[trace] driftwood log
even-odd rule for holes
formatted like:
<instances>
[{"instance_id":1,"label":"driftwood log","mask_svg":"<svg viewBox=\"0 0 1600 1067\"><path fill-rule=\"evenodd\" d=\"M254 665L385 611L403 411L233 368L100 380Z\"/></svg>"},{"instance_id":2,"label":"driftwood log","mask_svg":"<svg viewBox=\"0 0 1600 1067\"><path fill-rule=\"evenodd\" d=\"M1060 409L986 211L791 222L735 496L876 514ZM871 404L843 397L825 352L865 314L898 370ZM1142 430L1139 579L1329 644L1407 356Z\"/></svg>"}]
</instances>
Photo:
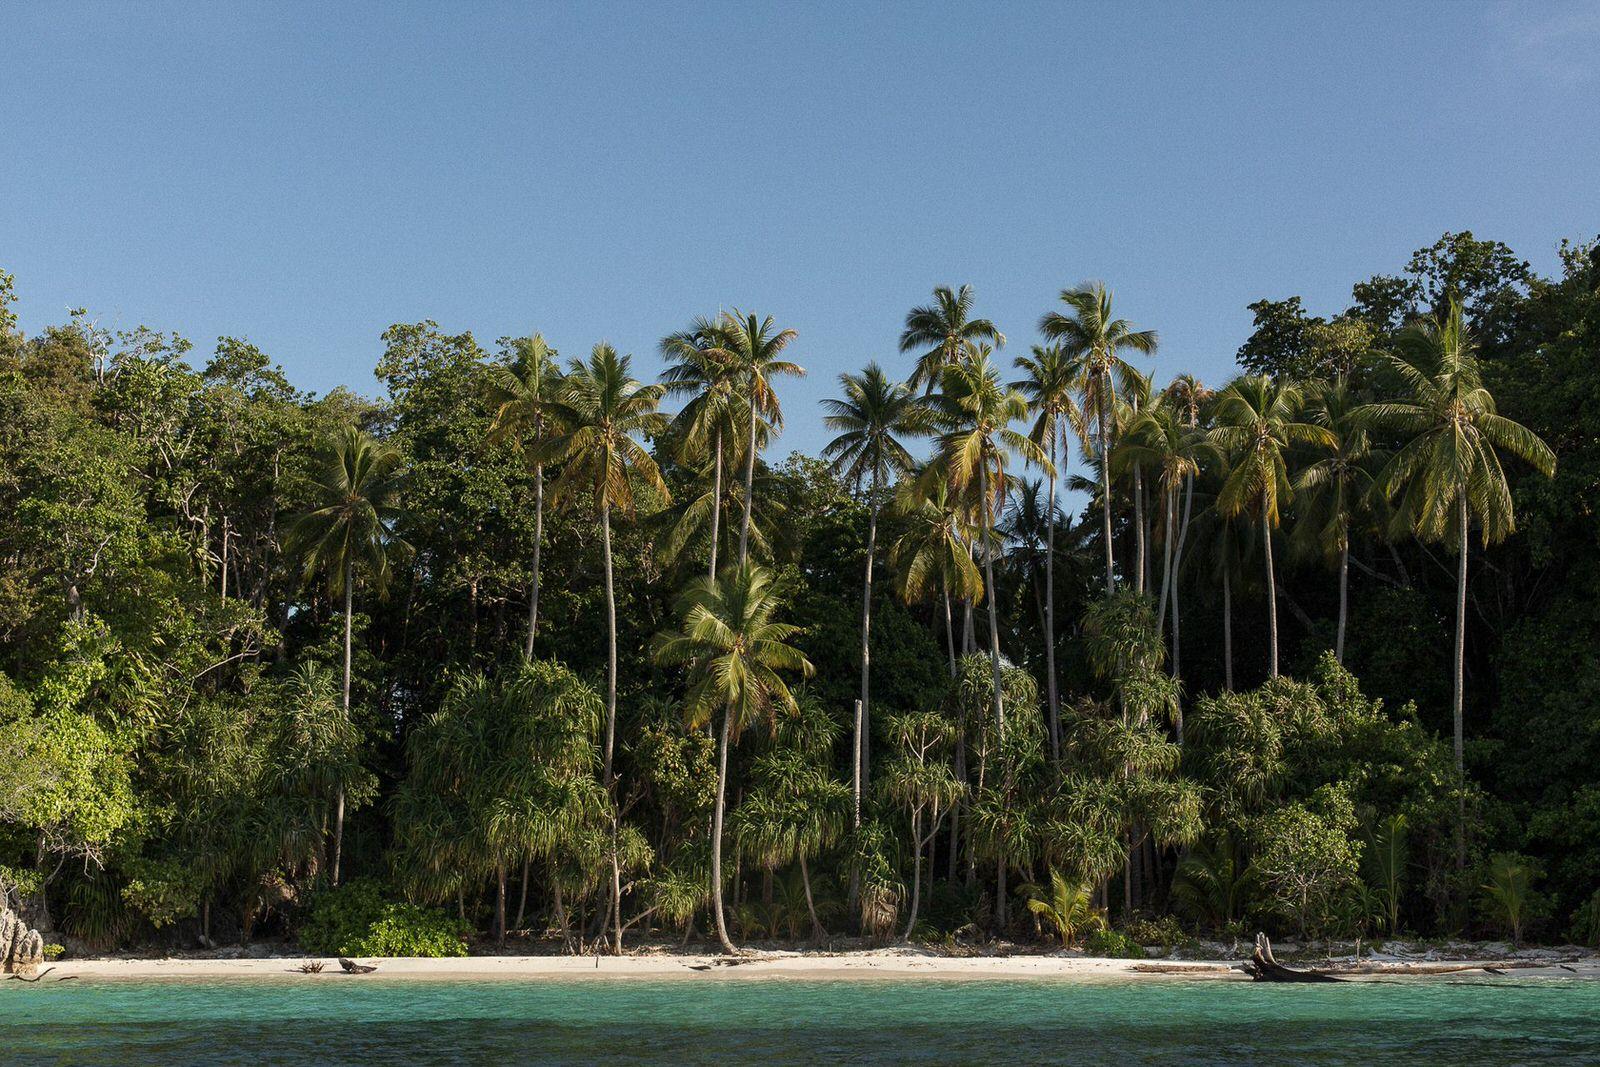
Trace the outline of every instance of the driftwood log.
<instances>
[{"instance_id":1,"label":"driftwood log","mask_svg":"<svg viewBox=\"0 0 1600 1067\"><path fill-rule=\"evenodd\" d=\"M366 974L374 972L377 968L376 965L369 965L359 964L354 961L344 957L340 957L338 961L345 973L352 974Z\"/></svg>"},{"instance_id":2,"label":"driftwood log","mask_svg":"<svg viewBox=\"0 0 1600 1067\"><path fill-rule=\"evenodd\" d=\"M1240 967L1256 981L1316 983L1343 981L1341 979L1322 972L1295 970L1278 963L1274 958L1270 941L1265 934L1257 932L1252 959Z\"/></svg>"},{"instance_id":3,"label":"driftwood log","mask_svg":"<svg viewBox=\"0 0 1600 1067\"><path fill-rule=\"evenodd\" d=\"M44 945L42 935L36 930L31 930L20 917L8 907L0 907L0 970L9 975L33 976L44 959Z\"/></svg>"}]
</instances>

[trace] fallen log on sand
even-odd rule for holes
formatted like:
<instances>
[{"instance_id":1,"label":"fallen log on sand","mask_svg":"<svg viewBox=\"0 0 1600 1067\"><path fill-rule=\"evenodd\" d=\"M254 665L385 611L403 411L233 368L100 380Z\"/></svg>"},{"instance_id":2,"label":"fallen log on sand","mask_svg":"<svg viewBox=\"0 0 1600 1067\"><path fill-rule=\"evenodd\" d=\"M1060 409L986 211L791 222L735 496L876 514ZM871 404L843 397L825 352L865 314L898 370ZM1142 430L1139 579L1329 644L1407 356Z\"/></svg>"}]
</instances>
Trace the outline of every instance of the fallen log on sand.
<instances>
[{"instance_id":1,"label":"fallen log on sand","mask_svg":"<svg viewBox=\"0 0 1600 1067\"><path fill-rule=\"evenodd\" d=\"M1309 983L1339 982L1344 980L1322 972L1295 970L1280 964L1274 958L1270 942L1264 933L1257 933L1251 960L1241 965L1242 969L1256 981Z\"/></svg>"}]
</instances>

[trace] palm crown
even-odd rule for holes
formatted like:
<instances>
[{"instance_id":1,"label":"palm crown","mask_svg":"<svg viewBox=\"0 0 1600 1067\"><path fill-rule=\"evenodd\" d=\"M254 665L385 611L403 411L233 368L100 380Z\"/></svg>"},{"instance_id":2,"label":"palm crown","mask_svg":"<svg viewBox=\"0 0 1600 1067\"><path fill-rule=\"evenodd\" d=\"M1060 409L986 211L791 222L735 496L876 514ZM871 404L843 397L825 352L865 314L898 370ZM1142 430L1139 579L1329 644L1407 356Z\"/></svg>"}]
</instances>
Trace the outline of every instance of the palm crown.
<instances>
[{"instance_id":1,"label":"palm crown","mask_svg":"<svg viewBox=\"0 0 1600 1067\"><path fill-rule=\"evenodd\" d=\"M907 314L904 328L899 341L899 350L903 353L919 349L926 349L918 358L909 382L913 389L921 385L930 392L938 382L943 369L972 356L980 343L986 342L1002 348L1006 339L991 320L971 317L974 294L969 284L955 289L945 285L934 288L934 303L915 307Z\"/></svg>"}]
</instances>

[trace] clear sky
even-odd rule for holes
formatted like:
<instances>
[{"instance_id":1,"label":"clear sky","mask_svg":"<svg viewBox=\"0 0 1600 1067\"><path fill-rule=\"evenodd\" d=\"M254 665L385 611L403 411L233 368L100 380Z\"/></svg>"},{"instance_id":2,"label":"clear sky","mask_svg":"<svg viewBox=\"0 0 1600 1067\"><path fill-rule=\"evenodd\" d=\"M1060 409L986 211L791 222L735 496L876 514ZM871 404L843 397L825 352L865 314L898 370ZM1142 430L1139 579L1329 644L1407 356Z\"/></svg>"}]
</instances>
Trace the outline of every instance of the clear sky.
<instances>
[{"instance_id":1,"label":"clear sky","mask_svg":"<svg viewBox=\"0 0 1600 1067\"><path fill-rule=\"evenodd\" d=\"M307 388L377 390L371 373L387 323L431 318L484 340L539 329L568 356L606 338L653 374L658 337L722 306L756 309L801 332L793 351L812 375L784 392L791 430L779 446L816 450L825 438L814 400L835 393L835 375L875 359L904 374L895 344L905 311L941 283L970 283L1018 352L1036 340L1035 323L1063 286L1103 277L1124 315L1163 334L1155 371L1224 379L1250 323L1247 302L1299 293L1319 313L1342 309L1353 280L1402 267L1410 252L1453 228L1503 240L1548 272L1559 240L1600 230L1600 4L1013 5L965 4L114 4L0 3L0 267L17 275L23 326L32 332L85 304L105 327L178 329L208 355L219 333L249 337Z\"/></svg>"}]
</instances>

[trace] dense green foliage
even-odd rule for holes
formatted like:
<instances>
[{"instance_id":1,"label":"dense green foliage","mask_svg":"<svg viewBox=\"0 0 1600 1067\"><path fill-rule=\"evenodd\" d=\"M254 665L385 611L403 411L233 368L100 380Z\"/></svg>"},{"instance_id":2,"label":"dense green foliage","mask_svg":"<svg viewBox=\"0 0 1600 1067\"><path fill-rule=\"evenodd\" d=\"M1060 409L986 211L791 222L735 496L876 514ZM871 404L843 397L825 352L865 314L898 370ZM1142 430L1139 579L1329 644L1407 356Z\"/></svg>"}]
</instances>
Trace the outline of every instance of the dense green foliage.
<instances>
[{"instance_id":1,"label":"dense green foliage","mask_svg":"<svg viewBox=\"0 0 1600 1067\"><path fill-rule=\"evenodd\" d=\"M391 326L377 368L385 398L303 394L252 344L224 337L203 361L183 338L145 328L111 335L85 313L26 337L11 313L13 279L0 275L0 890L71 944L192 943L267 932L344 954L457 953L467 932L620 949L626 937L1032 937L1122 953L1140 939L1267 929L1310 936L1473 933L1522 938L1600 937L1600 427L1600 250L1564 244L1561 277L1540 277L1502 245L1461 233L1417 253L1403 272L1355 284L1349 309L1317 318L1295 297L1259 301L1235 383L1153 382L1156 335L1118 317L1103 286L1068 289L1015 370L970 288L941 289L906 317L902 367L844 376L827 457L771 458L802 339L755 314L697 320L663 340L664 382L648 384L609 346L565 363L539 336L481 344L429 321ZM1060 511L1061 488L1088 498L1079 517Z\"/></svg>"}]
</instances>

